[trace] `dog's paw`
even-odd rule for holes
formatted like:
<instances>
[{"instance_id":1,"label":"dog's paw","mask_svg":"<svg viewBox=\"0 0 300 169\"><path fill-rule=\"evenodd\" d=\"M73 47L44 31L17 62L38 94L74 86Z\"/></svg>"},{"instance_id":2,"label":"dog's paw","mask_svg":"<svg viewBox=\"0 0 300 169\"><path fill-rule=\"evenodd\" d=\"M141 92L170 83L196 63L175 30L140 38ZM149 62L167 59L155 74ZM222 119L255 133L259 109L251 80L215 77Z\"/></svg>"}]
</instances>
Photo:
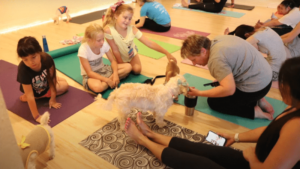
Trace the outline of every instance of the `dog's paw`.
<instances>
[{"instance_id":1,"label":"dog's paw","mask_svg":"<svg viewBox=\"0 0 300 169\"><path fill-rule=\"evenodd\" d=\"M161 122L156 124L161 128L166 126L168 124L165 122Z\"/></svg>"},{"instance_id":2,"label":"dog's paw","mask_svg":"<svg viewBox=\"0 0 300 169\"><path fill-rule=\"evenodd\" d=\"M49 160L53 160L55 156L56 155L53 155L49 157Z\"/></svg>"}]
</instances>

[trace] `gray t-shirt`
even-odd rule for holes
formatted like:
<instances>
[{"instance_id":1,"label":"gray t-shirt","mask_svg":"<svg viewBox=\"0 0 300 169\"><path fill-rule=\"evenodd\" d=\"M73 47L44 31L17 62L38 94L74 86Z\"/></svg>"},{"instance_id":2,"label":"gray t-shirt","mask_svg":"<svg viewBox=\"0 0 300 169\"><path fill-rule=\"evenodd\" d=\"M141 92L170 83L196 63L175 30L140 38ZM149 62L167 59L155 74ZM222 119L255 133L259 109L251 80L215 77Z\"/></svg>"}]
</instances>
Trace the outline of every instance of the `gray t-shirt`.
<instances>
[{"instance_id":1,"label":"gray t-shirt","mask_svg":"<svg viewBox=\"0 0 300 169\"><path fill-rule=\"evenodd\" d=\"M255 92L263 89L271 82L272 76L272 72L271 68L266 60L256 48L246 41L238 37L229 35L222 35L224 36L219 36L212 40L209 58L208 63L208 67L211 75L219 81L223 80L226 76L232 73L236 84L236 87L240 90L244 92Z\"/></svg>"},{"instance_id":2,"label":"gray t-shirt","mask_svg":"<svg viewBox=\"0 0 300 169\"><path fill-rule=\"evenodd\" d=\"M287 43L287 48L289 49L290 53L291 57L290 55L291 58L295 57L299 57L300 55L300 39L297 35L292 42Z\"/></svg>"},{"instance_id":3,"label":"gray t-shirt","mask_svg":"<svg viewBox=\"0 0 300 169\"><path fill-rule=\"evenodd\" d=\"M259 41L258 43L258 47L259 51L268 55L268 57L266 58L269 63L271 67L274 72L278 73L282 64L286 59L287 55L284 44L280 36L272 29L268 27L267 26L264 30L260 30L256 32L253 36Z\"/></svg>"}]
</instances>

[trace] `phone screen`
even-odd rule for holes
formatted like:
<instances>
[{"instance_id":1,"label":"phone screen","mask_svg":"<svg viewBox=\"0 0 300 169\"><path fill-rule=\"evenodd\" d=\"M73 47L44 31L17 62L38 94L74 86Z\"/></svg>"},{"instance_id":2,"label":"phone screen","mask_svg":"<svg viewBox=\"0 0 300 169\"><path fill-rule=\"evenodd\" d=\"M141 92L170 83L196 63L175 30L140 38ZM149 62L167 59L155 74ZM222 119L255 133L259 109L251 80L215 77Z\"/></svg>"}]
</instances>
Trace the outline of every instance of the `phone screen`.
<instances>
[{"instance_id":1,"label":"phone screen","mask_svg":"<svg viewBox=\"0 0 300 169\"><path fill-rule=\"evenodd\" d=\"M215 145L222 146L224 146L226 142L226 139L223 137L222 137L211 131L209 131L207 137L206 136L206 141L207 141Z\"/></svg>"}]
</instances>

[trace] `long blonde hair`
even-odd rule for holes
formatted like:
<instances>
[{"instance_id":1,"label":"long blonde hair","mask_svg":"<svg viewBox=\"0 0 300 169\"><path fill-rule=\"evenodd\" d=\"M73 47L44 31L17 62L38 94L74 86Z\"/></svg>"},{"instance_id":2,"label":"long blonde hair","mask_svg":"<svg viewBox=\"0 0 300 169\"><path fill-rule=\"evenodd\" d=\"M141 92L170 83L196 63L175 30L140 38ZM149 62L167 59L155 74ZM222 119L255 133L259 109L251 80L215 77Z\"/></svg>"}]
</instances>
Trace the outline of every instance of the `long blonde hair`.
<instances>
[{"instance_id":1,"label":"long blonde hair","mask_svg":"<svg viewBox=\"0 0 300 169\"><path fill-rule=\"evenodd\" d=\"M118 6L114 12L112 11L111 7L107 9L107 11L104 19L103 26L104 28L107 25L113 25L115 24L115 20L114 16L119 16L122 12L127 11L129 11L133 13L134 12L132 7L126 4L122 4Z\"/></svg>"},{"instance_id":2,"label":"long blonde hair","mask_svg":"<svg viewBox=\"0 0 300 169\"><path fill-rule=\"evenodd\" d=\"M84 43L88 41L88 39L95 39L98 34L102 32L103 33L104 33L103 28L102 26L96 23L93 23L91 24L86 28L83 40L82 39L82 43Z\"/></svg>"}]
</instances>

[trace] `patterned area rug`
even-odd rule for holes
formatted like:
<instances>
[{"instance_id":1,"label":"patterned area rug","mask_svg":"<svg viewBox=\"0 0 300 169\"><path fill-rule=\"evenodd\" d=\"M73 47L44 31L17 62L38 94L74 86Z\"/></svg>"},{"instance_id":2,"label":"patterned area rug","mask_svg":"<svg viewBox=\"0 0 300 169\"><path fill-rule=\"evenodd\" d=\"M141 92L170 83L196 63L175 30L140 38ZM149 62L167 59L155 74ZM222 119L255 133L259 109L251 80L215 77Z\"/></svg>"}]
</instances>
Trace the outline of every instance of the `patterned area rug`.
<instances>
[{"instance_id":1,"label":"patterned area rug","mask_svg":"<svg viewBox=\"0 0 300 169\"><path fill-rule=\"evenodd\" d=\"M153 155L149 150L142 146L136 144L124 131L120 130L120 125L116 117L115 119L110 122L94 133L79 143L86 148L112 164L121 169L154 169L170 169L170 167L166 166ZM180 126L174 123L164 120L167 122L167 126L160 128L156 125L155 120L150 113L145 112L141 114L145 123L149 126L151 130L161 134L170 136L183 138L195 142L206 142L204 136L193 131ZM136 110L133 110L130 116L131 116L132 120L136 120Z\"/></svg>"}]
</instances>

